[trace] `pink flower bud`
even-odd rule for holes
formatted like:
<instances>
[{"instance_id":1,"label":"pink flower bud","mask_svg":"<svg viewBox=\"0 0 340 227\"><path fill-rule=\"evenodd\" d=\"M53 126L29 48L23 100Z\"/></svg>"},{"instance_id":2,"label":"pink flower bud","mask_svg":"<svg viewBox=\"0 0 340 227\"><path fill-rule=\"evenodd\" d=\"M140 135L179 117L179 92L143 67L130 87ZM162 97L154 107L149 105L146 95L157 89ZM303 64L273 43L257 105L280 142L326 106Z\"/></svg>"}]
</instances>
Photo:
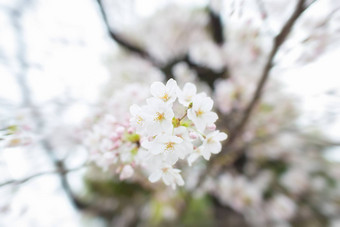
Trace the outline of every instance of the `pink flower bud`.
<instances>
[{"instance_id":1,"label":"pink flower bud","mask_svg":"<svg viewBox=\"0 0 340 227\"><path fill-rule=\"evenodd\" d=\"M190 132L189 135L190 138L195 140L196 138L197 140L198 136L195 132Z\"/></svg>"},{"instance_id":2,"label":"pink flower bud","mask_svg":"<svg viewBox=\"0 0 340 227\"><path fill-rule=\"evenodd\" d=\"M129 127L128 130L127 130L129 134L132 134L135 130L131 127Z\"/></svg>"},{"instance_id":3,"label":"pink flower bud","mask_svg":"<svg viewBox=\"0 0 340 227\"><path fill-rule=\"evenodd\" d=\"M207 130L212 131L214 131L216 129L216 125L214 124L210 125L208 125L207 128Z\"/></svg>"},{"instance_id":4,"label":"pink flower bud","mask_svg":"<svg viewBox=\"0 0 340 227\"><path fill-rule=\"evenodd\" d=\"M117 126L116 133L120 136L124 133L125 129L124 127L120 126L118 128Z\"/></svg>"},{"instance_id":5,"label":"pink flower bud","mask_svg":"<svg viewBox=\"0 0 340 227\"><path fill-rule=\"evenodd\" d=\"M121 147L122 142L120 140L116 140L118 141L115 141L112 147L112 149L117 149L120 145Z\"/></svg>"}]
</instances>

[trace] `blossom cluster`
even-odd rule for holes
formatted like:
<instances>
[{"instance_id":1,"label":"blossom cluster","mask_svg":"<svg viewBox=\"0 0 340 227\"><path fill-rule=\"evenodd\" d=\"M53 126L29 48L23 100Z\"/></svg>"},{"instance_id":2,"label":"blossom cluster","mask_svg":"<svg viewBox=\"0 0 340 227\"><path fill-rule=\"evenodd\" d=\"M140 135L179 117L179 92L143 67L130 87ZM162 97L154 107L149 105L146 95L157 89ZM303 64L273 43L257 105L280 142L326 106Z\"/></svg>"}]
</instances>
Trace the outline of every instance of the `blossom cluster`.
<instances>
[{"instance_id":1,"label":"blossom cluster","mask_svg":"<svg viewBox=\"0 0 340 227\"><path fill-rule=\"evenodd\" d=\"M149 181L155 182L161 179L166 185L170 185L174 188L178 185L183 185L184 181L180 174L181 170L174 167L179 160L186 160L190 166L201 156L206 160L210 159L211 154L216 154L220 152L222 148L221 142L227 138L226 134L217 130L214 123L218 118L217 114L212 111L213 104L213 100L204 93L198 93L195 85L187 82L181 90L175 80L171 79L165 85L160 82L154 82L151 86L151 91L152 97L147 99L145 106L132 105L130 109L131 115L131 124L141 138L141 147L146 150L146 159L152 163L150 170Z\"/></svg>"},{"instance_id":2,"label":"blossom cluster","mask_svg":"<svg viewBox=\"0 0 340 227\"><path fill-rule=\"evenodd\" d=\"M88 118L85 124L85 144L89 153L90 160L103 170L106 172L112 172L119 175L121 180L131 177L134 173L134 169L138 166L139 160L138 146L139 141L139 137L134 131L130 125L129 116L129 107L134 103L142 103L149 95L148 87L138 84L130 84L115 92L109 99L104 101L105 104L103 109L100 108L94 115Z\"/></svg>"},{"instance_id":3,"label":"blossom cluster","mask_svg":"<svg viewBox=\"0 0 340 227\"><path fill-rule=\"evenodd\" d=\"M227 138L226 134L217 130L214 123L218 118L217 114L212 111L214 101L203 92L198 93L195 85L187 82L181 90L174 79L170 79L165 85L160 82L154 82L150 88L151 97L147 96L143 87L130 86L120 92L109 103L114 103L112 113L106 111L95 118L90 132L86 138L86 144L90 151L91 160L104 170L119 173L121 179L139 176L136 172L145 174L152 183L160 180L174 188L185 184L181 175L181 171L177 165L178 161L186 161L189 166L201 157L208 161L212 155L220 152L222 148L221 142ZM138 95L138 90L142 90L140 96L136 98L135 104L130 96L120 107L115 104L120 103L124 94L128 96ZM140 98L144 96L143 104ZM131 90L136 91L132 95ZM119 102L115 102L117 97ZM130 102L131 106L127 107Z\"/></svg>"}]
</instances>

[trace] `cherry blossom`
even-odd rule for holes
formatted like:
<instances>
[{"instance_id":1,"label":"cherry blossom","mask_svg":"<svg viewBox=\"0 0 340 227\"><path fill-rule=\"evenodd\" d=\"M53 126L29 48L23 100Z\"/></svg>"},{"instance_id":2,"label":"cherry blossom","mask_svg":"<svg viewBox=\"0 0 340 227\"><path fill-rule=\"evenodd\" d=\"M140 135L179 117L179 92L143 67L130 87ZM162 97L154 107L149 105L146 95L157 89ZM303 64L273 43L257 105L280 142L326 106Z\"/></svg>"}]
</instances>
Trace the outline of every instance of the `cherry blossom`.
<instances>
[{"instance_id":1,"label":"cherry blossom","mask_svg":"<svg viewBox=\"0 0 340 227\"><path fill-rule=\"evenodd\" d=\"M181 171L178 169L171 168L173 167L169 165L165 165L160 169L158 169L149 176L150 183L151 182L155 182L162 178L163 182L167 185L169 185L174 189L176 188L176 184L177 185L181 186L184 185L184 181L180 174Z\"/></svg>"},{"instance_id":2,"label":"cherry blossom","mask_svg":"<svg viewBox=\"0 0 340 227\"><path fill-rule=\"evenodd\" d=\"M151 93L154 97L159 99L165 102L166 103L172 103L175 101L176 97L177 83L175 80L171 79L170 79L165 86L162 82L154 82L151 86Z\"/></svg>"},{"instance_id":3,"label":"cherry blossom","mask_svg":"<svg viewBox=\"0 0 340 227\"><path fill-rule=\"evenodd\" d=\"M207 125L210 125L214 123L218 118L217 114L211 111L212 109L213 104L213 100L211 98L207 97L205 93L200 93L193 98L193 104L192 108L189 109L187 113L188 114L188 118L193 121L193 122L199 131L202 132L204 131Z\"/></svg>"},{"instance_id":4,"label":"cherry blossom","mask_svg":"<svg viewBox=\"0 0 340 227\"><path fill-rule=\"evenodd\" d=\"M191 83L186 83L183 88L183 90L179 89L178 90L178 99L180 103L181 104L187 107L188 107L190 103L191 103L193 98L196 94L197 90L195 85Z\"/></svg>"}]
</instances>

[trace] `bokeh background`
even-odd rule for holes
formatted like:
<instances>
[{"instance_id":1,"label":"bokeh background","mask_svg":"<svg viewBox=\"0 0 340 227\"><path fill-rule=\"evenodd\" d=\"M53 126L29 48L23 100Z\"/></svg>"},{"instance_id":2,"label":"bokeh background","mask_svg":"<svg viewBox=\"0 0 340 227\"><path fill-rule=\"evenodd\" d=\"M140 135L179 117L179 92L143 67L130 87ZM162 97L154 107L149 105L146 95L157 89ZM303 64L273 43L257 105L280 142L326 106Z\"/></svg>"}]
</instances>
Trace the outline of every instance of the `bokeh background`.
<instances>
[{"instance_id":1,"label":"bokeh background","mask_svg":"<svg viewBox=\"0 0 340 227\"><path fill-rule=\"evenodd\" d=\"M0 125L1 129L0 166L0 226L334 226L340 226L340 47L340 2L335 0L298 1L250 0L124 0L0 0ZM214 98L214 106L220 117L216 127L235 136L235 143L227 142L222 151L216 158L185 170L184 178L188 186L175 191L162 187L150 192L134 181L120 181L113 171L105 171L89 161L89 152L86 134L94 124L92 120L100 113L120 114L119 102L133 102L129 96L129 85L136 84L147 87L154 81L165 81L173 76L181 86L186 82L194 82L200 91L204 91ZM235 133L251 102L262 78L269 58L270 68L260 96L240 132ZM204 175L212 165L219 166L217 170ZM289 31L282 32L290 20ZM278 42L273 41L280 35L284 38ZM204 182L197 185L197 181L204 176ZM271 52L278 47L271 59ZM215 160L226 160L222 164ZM295 13L300 14L291 20ZM303 9L298 9L300 3Z\"/></svg>"}]
</instances>

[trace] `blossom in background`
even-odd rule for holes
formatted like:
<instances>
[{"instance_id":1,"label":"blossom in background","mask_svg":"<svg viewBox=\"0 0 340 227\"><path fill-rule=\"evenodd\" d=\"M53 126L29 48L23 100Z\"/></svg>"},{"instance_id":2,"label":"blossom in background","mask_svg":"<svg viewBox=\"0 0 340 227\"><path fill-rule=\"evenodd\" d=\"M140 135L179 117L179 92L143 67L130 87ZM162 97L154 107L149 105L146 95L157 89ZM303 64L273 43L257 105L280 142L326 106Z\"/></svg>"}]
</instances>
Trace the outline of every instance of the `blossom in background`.
<instances>
[{"instance_id":1,"label":"blossom in background","mask_svg":"<svg viewBox=\"0 0 340 227\"><path fill-rule=\"evenodd\" d=\"M294 216L296 210L296 206L294 202L288 197L282 194L277 194L268 204L267 209L268 215L272 220L277 221L286 221L290 219Z\"/></svg>"}]
</instances>

